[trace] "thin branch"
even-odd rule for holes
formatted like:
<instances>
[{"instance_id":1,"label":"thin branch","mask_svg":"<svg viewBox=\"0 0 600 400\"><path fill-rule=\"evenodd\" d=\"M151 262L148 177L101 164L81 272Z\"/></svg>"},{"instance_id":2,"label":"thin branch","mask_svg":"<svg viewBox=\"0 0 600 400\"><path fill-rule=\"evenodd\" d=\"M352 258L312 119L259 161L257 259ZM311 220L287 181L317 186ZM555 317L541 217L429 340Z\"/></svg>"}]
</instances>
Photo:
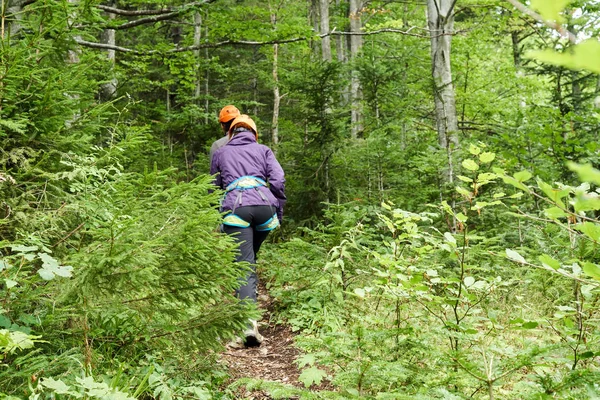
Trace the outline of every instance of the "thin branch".
<instances>
[{"instance_id":1,"label":"thin branch","mask_svg":"<svg viewBox=\"0 0 600 400\"><path fill-rule=\"evenodd\" d=\"M366 32L338 32L334 31L309 37L299 37L287 39L277 39L265 41L227 40L214 43L207 43L190 46L173 48L163 53L175 53L199 50L209 48L215 48L230 45L253 46L257 46L292 43L312 40L316 37L321 38L334 35L341 36L349 36L353 35L366 36L384 33L398 33L403 35L429 39L431 36L413 33L409 32L417 27L412 27L405 31L391 28L386 28L374 31ZM130 48L82 40L76 38L75 41L79 44L86 47L110 50L141 55L151 55L163 52L155 50L143 51ZM454 35L460 32L444 33L433 37L441 36ZM124 24L118 27L111 27L111 29L125 29ZM162 19L167 19L166 16L172 14L165 14L158 17ZM155 17L155 21L159 20ZM130 24L128 27L134 26ZM140 20L132 22L139 22Z\"/></svg>"},{"instance_id":2,"label":"thin branch","mask_svg":"<svg viewBox=\"0 0 600 400\"><path fill-rule=\"evenodd\" d=\"M566 37L574 44L578 43L575 35L566 29L560 24L556 22L552 21L545 20L541 15L530 9L521 3L517 0L505 0L510 3L516 8L523 13L531 17L537 21L544 24L554 30L561 34L561 36Z\"/></svg>"},{"instance_id":3,"label":"thin branch","mask_svg":"<svg viewBox=\"0 0 600 400\"><path fill-rule=\"evenodd\" d=\"M186 12L192 8L196 6L207 4L214 2L216 0L205 0L201 1L195 2L186 5L180 9L174 10L169 10L168 12L153 16L152 17L142 18L119 25L115 26L109 26L106 28L111 29L120 30L129 28L145 24L153 23L161 21L170 19L175 17Z\"/></svg>"},{"instance_id":4,"label":"thin branch","mask_svg":"<svg viewBox=\"0 0 600 400\"><path fill-rule=\"evenodd\" d=\"M174 11L172 9L150 10L125 10L107 6L103 5L97 5L96 7L99 9L113 14L125 16L136 16L155 15L159 15L172 12Z\"/></svg>"}]
</instances>

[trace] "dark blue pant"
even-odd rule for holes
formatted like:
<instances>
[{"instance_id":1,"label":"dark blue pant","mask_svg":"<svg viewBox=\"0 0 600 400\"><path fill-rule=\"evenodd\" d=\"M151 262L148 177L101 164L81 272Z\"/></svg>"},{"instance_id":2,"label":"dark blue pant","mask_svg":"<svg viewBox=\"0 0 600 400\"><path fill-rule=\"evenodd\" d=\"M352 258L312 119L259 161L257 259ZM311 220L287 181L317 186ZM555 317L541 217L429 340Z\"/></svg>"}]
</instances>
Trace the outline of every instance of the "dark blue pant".
<instances>
[{"instance_id":1,"label":"dark blue pant","mask_svg":"<svg viewBox=\"0 0 600 400\"><path fill-rule=\"evenodd\" d=\"M223 225L223 231L229 235L233 236L238 243L239 252L236 258L236 262L245 261L251 265L251 269L245 278L240 278L240 287L236 292L237 297L242 300L249 299L255 303L257 300L257 292L258 278L256 272L256 256L262 244L268 235L269 231L257 231L256 227L268 221L273 216L274 208L267 206L243 206L235 209L235 214L250 224L247 228L225 225Z\"/></svg>"}]
</instances>

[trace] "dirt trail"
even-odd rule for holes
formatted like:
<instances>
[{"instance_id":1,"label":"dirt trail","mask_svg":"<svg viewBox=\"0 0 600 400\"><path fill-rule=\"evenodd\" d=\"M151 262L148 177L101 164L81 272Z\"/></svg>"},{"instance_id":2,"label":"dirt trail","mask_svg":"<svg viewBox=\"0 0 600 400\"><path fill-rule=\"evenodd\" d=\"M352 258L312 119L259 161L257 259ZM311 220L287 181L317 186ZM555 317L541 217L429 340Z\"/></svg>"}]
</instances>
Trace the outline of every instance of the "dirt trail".
<instances>
[{"instance_id":1,"label":"dirt trail","mask_svg":"<svg viewBox=\"0 0 600 400\"><path fill-rule=\"evenodd\" d=\"M221 362L228 367L230 375L234 381L241 378L251 378L277 382L298 387L302 385L298 380L300 372L294 362L299 353L294 346L293 334L288 325L275 325L270 319L273 308L272 300L269 296L264 286L260 284L258 299L259 307L264 310L263 318L259 323L259 331L264 336L264 340L260 347L243 349L228 348L221 356ZM272 399L269 395L263 392L249 392L242 388L239 398L258 400Z\"/></svg>"}]
</instances>

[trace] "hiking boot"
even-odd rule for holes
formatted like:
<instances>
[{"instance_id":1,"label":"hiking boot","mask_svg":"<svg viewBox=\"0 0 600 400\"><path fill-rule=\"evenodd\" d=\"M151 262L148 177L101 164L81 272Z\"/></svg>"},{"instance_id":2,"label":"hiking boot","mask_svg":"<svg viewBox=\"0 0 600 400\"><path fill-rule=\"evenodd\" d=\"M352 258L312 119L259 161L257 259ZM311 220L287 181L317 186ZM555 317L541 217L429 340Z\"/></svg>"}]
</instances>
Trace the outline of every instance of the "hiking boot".
<instances>
[{"instance_id":1,"label":"hiking boot","mask_svg":"<svg viewBox=\"0 0 600 400\"><path fill-rule=\"evenodd\" d=\"M258 328L258 323L254 320L250 320L250 324L244 333L245 338L244 343L245 347L259 347L263 340L263 336L259 333Z\"/></svg>"}]
</instances>

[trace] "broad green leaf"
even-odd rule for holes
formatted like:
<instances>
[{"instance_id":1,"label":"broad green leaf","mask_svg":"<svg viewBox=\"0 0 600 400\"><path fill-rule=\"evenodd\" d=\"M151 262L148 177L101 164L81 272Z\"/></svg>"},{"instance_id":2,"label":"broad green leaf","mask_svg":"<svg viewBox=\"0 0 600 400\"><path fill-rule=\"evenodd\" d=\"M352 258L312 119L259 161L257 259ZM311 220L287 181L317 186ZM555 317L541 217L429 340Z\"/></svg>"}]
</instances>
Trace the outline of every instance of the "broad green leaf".
<instances>
[{"instance_id":1,"label":"broad green leaf","mask_svg":"<svg viewBox=\"0 0 600 400\"><path fill-rule=\"evenodd\" d=\"M513 175L515 180L516 179L519 182L525 182L530 179L533 175L528 171L527 170L523 170L518 172Z\"/></svg>"},{"instance_id":2,"label":"broad green leaf","mask_svg":"<svg viewBox=\"0 0 600 400\"><path fill-rule=\"evenodd\" d=\"M570 193L570 189L562 189L554 188L540 179L538 179L537 182L538 186L546 195L546 196L561 208L565 209L565 203L561 200L565 197Z\"/></svg>"},{"instance_id":3,"label":"broad green leaf","mask_svg":"<svg viewBox=\"0 0 600 400\"><path fill-rule=\"evenodd\" d=\"M62 394L72 396L76 398L81 398L84 396L76 391L72 391L72 388L62 381L60 380L56 380L52 378L42 378L40 382L43 387L50 389L56 394Z\"/></svg>"},{"instance_id":4,"label":"broad green leaf","mask_svg":"<svg viewBox=\"0 0 600 400\"><path fill-rule=\"evenodd\" d=\"M505 184L509 184L513 186L526 192L529 192L529 188L523 184L517 179L509 176L504 173L502 169L498 168L493 168L494 172L501 178ZM528 172L526 171L521 171L524 172Z\"/></svg>"},{"instance_id":5,"label":"broad green leaf","mask_svg":"<svg viewBox=\"0 0 600 400\"><path fill-rule=\"evenodd\" d=\"M457 186L456 189L457 192L465 198L467 199L467 200L472 198L473 197L473 193L466 189L459 186Z\"/></svg>"},{"instance_id":6,"label":"broad green leaf","mask_svg":"<svg viewBox=\"0 0 600 400\"><path fill-rule=\"evenodd\" d=\"M587 351L580 354L579 353L579 358L580 360L587 359L591 358L595 356L595 353L592 351Z\"/></svg>"},{"instance_id":7,"label":"broad green leaf","mask_svg":"<svg viewBox=\"0 0 600 400\"><path fill-rule=\"evenodd\" d=\"M481 153L481 148L475 145L471 144L469 150L469 152L473 155L477 155Z\"/></svg>"},{"instance_id":8,"label":"broad green leaf","mask_svg":"<svg viewBox=\"0 0 600 400\"><path fill-rule=\"evenodd\" d=\"M319 385L322 381L327 375L326 372L315 367L311 367L304 370L299 376L298 380L304 384L306 388L310 387L314 384Z\"/></svg>"},{"instance_id":9,"label":"broad green leaf","mask_svg":"<svg viewBox=\"0 0 600 400\"><path fill-rule=\"evenodd\" d=\"M464 182L469 183L473 182L474 181L470 178L462 175L458 175L457 178Z\"/></svg>"},{"instance_id":10,"label":"broad green leaf","mask_svg":"<svg viewBox=\"0 0 600 400\"><path fill-rule=\"evenodd\" d=\"M463 160L462 165L465 169L472 171L475 171L479 169L479 166L474 160L470 159L465 159L467 160Z\"/></svg>"},{"instance_id":11,"label":"broad green leaf","mask_svg":"<svg viewBox=\"0 0 600 400\"><path fill-rule=\"evenodd\" d=\"M15 281L10 279L5 279L5 284L7 289L10 289L16 286L17 286L18 282Z\"/></svg>"},{"instance_id":12,"label":"broad green leaf","mask_svg":"<svg viewBox=\"0 0 600 400\"><path fill-rule=\"evenodd\" d=\"M583 223L577 224L573 227L577 230L581 232L591 239L596 242L600 241L600 225L589 221Z\"/></svg>"},{"instance_id":13,"label":"broad green leaf","mask_svg":"<svg viewBox=\"0 0 600 400\"><path fill-rule=\"evenodd\" d=\"M479 158L481 163L488 163L492 162L495 158L495 153L489 152L485 152L481 154L480 154Z\"/></svg>"},{"instance_id":14,"label":"broad green leaf","mask_svg":"<svg viewBox=\"0 0 600 400\"><path fill-rule=\"evenodd\" d=\"M497 178L497 176L495 173L491 173L487 172L489 173L482 173L477 176L477 181L481 184L487 183Z\"/></svg>"},{"instance_id":15,"label":"broad green leaf","mask_svg":"<svg viewBox=\"0 0 600 400\"><path fill-rule=\"evenodd\" d=\"M594 194L579 194L575 200L574 204L574 208L576 212L585 211L589 211L600 210L600 197Z\"/></svg>"},{"instance_id":16,"label":"broad green leaf","mask_svg":"<svg viewBox=\"0 0 600 400\"><path fill-rule=\"evenodd\" d=\"M544 254L542 254L538 259L544 266L557 270L561 267L559 262L548 255Z\"/></svg>"},{"instance_id":17,"label":"broad green leaf","mask_svg":"<svg viewBox=\"0 0 600 400\"><path fill-rule=\"evenodd\" d=\"M500 198L505 196L506 194L503 192L497 192L499 193L495 193L493 196L493 198Z\"/></svg>"},{"instance_id":18,"label":"broad green leaf","mask_svg":"<svg viewBox=\"0 0 600 400\"><path fill-rule=\"evenodd\" d=\"M462 223L465 223L468 219L469 218L462 213L459 213L455 215L456 219Z\"/></svg>"},{"instance_id":19,"label":"broad green leaf","mask_svg":"<svg viewBox=\"0 0 600 400\"><path fill-rule=\"evenodd\" d=\"M472 276L468 276L464 278L464 284L467 288L471 286L475 283L475 278L471 277Z\"/></svg>"},{"instance_id":20,"label":"broad green leaf","mask_svg":"<svg viewBox=\"0 0 600 400\"><path fill-rule=\"evenodd\" d=\"M522 327L525 329L533 329L537 327L538 327L539 323L535 321L529 321L524 323L523 322Z\"/></svg>"},{"instance_id":21,"label":"broad green leaf","mask_svg":"<svg viewBox=\"0 0 600 400\"><path fill-rule=\"evenodd\" d=\"M563 218L568 216L568 214L564 212L561 208L557 207L551 207L544 210L544 214L549 218L554 219Z\"/></svg>"},{"instance_id":22,"label":"broad green leaf","mask_svg":"<svg viewBox=\"0 0 600 400\"><path fill-rule=\"evenodd\" d=\"M32 252L38 250L38 247L36 246L29 246L21 245L17 245L15 246L11 246L11 250L18 253L27 253Z\"/></svg>"},{"instance_id":23,"label":"broad green leaf","mask_svg":"<svg viewBox=\"0 0 600 400\"><path fill-rule=\"evenodd\" d=\"M583 265L583 272L587 275L597 280L600 280L600 266L597 265L593 263L588 262L584 262Z\"/></svg>"},{"instance_id":24,"label":"broad green leaf","mask_svg":"<svg viewBox=\"0 0 600 400\"><path fill-rule=\"evenodd\" d=\"M444 235L445 240L453 244L456 244L456 240L453 235L449 232L445 232Z\"/></svg>"},{"instance_id":25,"label":"broad green leaf","mask_svg":"<svg viewBox=\"0 0 600 400\"><path fill-rule=\"evenodd\" d=\"M531 0L531 8L538 11L539 13L545 20L561 22L563 20L560 14L568 4L574 0Z\"/></svg>"},{"instance_id":26,"label":"broad green leaf","mask_svg":"<svg viewBox=\"0 0 600 400\"><path fill-rule=\"evenodd\" d=\"M561 53L548 49L528 52L526 57L530 58L534 58L543 62L564 67L575 70L586 70L595 73L600 73L600 42L596 39L589 39L572 47L568 51Z\"/></svg>"},{"instance_id":27,"label":"broad green leaf","mask_svg":"<svg viewBox=\"0 0 600 400\"><path fill-rule=\"evenodd\" d=\"M584 164L586 165L579 164L572 162L570 162L567 164L570 170L577 173L581 181L586 182L590 182L600 186L600 170L593 168L591 164Z\"/></svg>"},{"instance_id":28,"label":"broad green leaf","mask_svg":"<svg viewBox=\"0 0 600 400\"><path fill-rule=\"evenodd\" d=\"M520 254L515 251L510 249L506 249L506 254L509 259L516 262L521 263L526 263L526 261Z\"/></svg>"}]
</instances>

